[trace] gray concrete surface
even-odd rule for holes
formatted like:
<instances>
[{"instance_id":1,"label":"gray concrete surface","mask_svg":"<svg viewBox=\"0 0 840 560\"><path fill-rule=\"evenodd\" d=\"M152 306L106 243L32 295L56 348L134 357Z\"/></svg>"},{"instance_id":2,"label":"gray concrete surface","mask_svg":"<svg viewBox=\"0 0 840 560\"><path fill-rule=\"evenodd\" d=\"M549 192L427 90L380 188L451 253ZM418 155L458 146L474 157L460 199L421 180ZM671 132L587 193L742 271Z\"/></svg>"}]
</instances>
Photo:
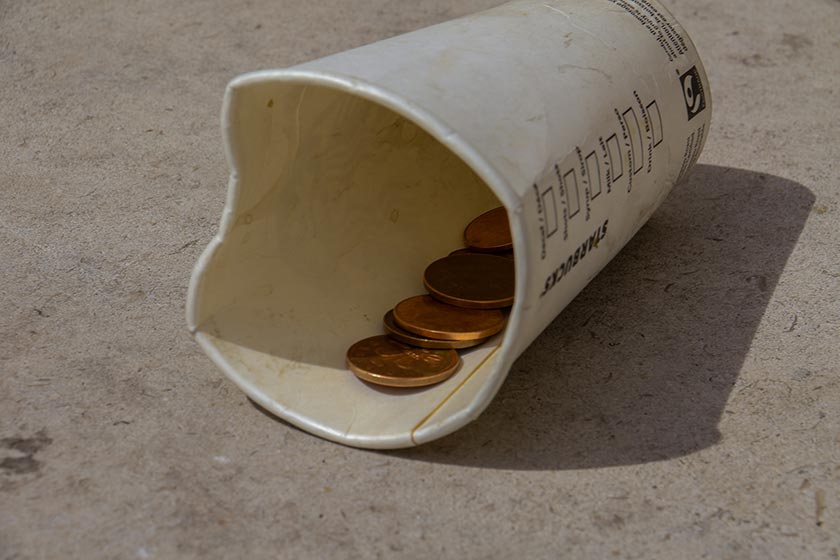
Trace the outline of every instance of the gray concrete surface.
<instances>
[{"instance_id":1,"label":"gray concrete surface","mask_svg":"<svg viewBox=\"0 0 840 560\"><path fill-rule=\"evenodd\" d=\"M186 280L199 252L215 232L225 194L226 170L217 122L223 87L238 72L297 63L494 5L497 0L147 1L0 2L0 558L388 558L392 557L543 558L838 558L840 554L840 345L838 186L840 179L840 2L833 0L666 0L696 41L709 71L716 107L702 164L625 250L519 360L498 397L478 422L443 440L409 452L377 453L345 448L310 436L262 413L213 367L184 330Z\"/></svg>"}]
</instances>

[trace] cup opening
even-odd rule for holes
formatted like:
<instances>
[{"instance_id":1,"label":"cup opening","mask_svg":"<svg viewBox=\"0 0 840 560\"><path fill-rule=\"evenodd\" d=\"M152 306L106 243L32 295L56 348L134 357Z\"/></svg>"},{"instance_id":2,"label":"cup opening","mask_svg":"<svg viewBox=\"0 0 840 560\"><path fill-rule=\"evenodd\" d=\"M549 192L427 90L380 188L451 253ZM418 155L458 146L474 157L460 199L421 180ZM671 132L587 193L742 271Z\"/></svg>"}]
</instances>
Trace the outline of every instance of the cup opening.
<instances>
[{"instance_id":1,"label":"cup opening","mask_svg":"<svg viewBox=\"0 0 840 560\"><path fill-rule=\"evenodd\" d=\"M501 333L477 349L462 351L463 367L453 378L439 385L416 390L389 390L368 385L351 374L344 363L347 347L363 338L383 333L382 316L402 299L425 292L421 275L428 264L463 246L463 229L477 215L501 204L491 190L463 160L411 120L374 101L335 88L297 82L259 81L231 89L228 101L228 147L233 170L231 196L222 228L222 241L209 251L192 294L198 339L218 364L254 399L276 414L323 436L345 442L379 440L402 441L481 368L489 368L502 339Z\"/></svg>"}]
</instances>

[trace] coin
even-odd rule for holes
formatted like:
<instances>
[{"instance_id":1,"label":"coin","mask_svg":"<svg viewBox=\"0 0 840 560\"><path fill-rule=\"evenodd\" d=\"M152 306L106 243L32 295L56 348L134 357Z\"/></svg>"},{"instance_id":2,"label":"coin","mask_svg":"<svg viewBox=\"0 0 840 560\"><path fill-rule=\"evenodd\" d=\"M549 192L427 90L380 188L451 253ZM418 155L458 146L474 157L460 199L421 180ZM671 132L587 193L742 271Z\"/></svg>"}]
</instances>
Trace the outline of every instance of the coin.
<instances>
[{"instance_id":1,"label":"coin","mask_svg":"<svg viewBox=\"0 0 840 560\"><path fill-rule=\"evenodd\" d=\"M486 341L487 337L478 338L473 340L463 340L459 341L434 339L417 335L400 327L395 321L393 310L387 312L383 319L385 329L388 335L398 341L409 345L423 348L440 349L461 349L468 348L479 345Z\"/></svg>"},{"instance_id":2,"label":"coin","mask_svg":"<svg viewBox=\"0 0 840 560\"><path fill-rule=\"evenodd\" d=\"M456 372L462 360L454 349L428 349L411 347L386 336L381 335L364 339L351 346L347 353L347 362L350 369L361 379L375 384L393 387L417 387L431 385L445 380Z\"/></svg>"},{"instance_id":3,"label":"coin","mask_svg":"<svg viewBox=\"0 0 840 560\"><path fill-rule=\"evenodd\" d=\"M471 254L475 252L473 249L469 248L462 248L453 251L448 255L450 256L462 254Z\"/></svg>"},{"instance_id":4,"label":"coin","mask_svg":"<svg viewBox=\"0 0 840 560\"><path fill-rule=\"evenodd\" d=\"M501 331L505 327L506 315L497 309L471 309L455 307L441 302L428 295L422 295L409 298L399 303L394 309L394 319L400 327L415 334L429 338L461 341L489 337Z\"/></svg>"},{"instance_id":5,"label":"coin","mask_svg":"<svg viewBox=\"0 0 840 560\"><path fill-rule=\"evenodd\" d=\"M467 246L481 252L497 252L509 250L513 248L512 240L506 208L502 207L497 207L475 218L465 229L464 238Z\"/></svg>"},{"instance_id":6,"label":"coin","mask_svg":"<svg viewBox=\"0 0 840 560\"><path fill-rule=\"evenodd\" d=\"M424 284L434 298L446 303L460 307L479 309L488 309L506 307L514 304L515 276L514 262L508 258L484 253L472 253L447 256L434 262L425 269L424 276Z\"/></svg>"},{"instance_id":7,"label":"coin","mask_svg":"<svg viewBox=\"0 0 840 560\"><path fill-rule=\"evenodd\" d=\"M448 254L450 256L462 254L473 254L480 251L469 248L463 248L455 250ZM494 254L510 259L514 259L514 251L511 250L495 253Z\"/></svg>"}]
</instances>

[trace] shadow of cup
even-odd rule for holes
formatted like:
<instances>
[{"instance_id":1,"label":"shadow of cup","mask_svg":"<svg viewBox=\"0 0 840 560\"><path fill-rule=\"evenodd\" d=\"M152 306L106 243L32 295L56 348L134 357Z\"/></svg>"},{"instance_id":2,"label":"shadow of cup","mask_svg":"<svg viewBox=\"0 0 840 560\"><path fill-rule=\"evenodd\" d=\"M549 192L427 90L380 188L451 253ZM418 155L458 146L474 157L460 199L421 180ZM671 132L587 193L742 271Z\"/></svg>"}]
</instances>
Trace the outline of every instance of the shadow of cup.
<instances>
[{"instance_id":1,"label":"shadow of cup","mask_svg":"<svg viewBox=\"0 0 840 560\"><path fill-rule=\"evenodd\" d=\"M699 164L687 182L677 187L644 228L518 359L494 401L478 420L450 436L415 449L396 452L401 458L502 469L573 469L636 464L682 456L715 444L721 438L717 426L771 296L816 199L807 187L782 178L751 171Z\"/></svg>"}]
</instances>

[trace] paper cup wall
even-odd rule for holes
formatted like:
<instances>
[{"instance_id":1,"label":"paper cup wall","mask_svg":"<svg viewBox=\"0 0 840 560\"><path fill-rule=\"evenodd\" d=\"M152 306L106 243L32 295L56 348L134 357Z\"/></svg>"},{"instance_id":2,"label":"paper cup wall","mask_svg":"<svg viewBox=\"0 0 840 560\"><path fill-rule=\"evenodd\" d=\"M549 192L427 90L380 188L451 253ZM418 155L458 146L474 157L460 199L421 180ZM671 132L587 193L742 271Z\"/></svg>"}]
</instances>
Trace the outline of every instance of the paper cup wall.
<instances>
[{"instance_id":1,"label":"paper cup wall","mask_svg":"<svg viewBox=\"0 0 840 560\"><path fill-rule=\"evenodd\" d=\"M255 72L234 79L226 92L222 120L231 176L219 233L200 257L191 280L187 309L189 328L208 355L250 398L285 420L318 436L360 448L410 447L449 434L478 416L497 392L514 360L628 241L697 159L707 135L711 106L705 71L686 32L660 4L647 0L524 0L288 69ZM424 389L393 390L366 385L346 369L344 352L353 342L382 332L382 315L401 299L424 292L421 277L425 265L461 246L463 228L473 217L501 203L508 210L516 256L516 301L505 332L464 355L462 369L445 383Z\"/></svg>"}]
</instances>

